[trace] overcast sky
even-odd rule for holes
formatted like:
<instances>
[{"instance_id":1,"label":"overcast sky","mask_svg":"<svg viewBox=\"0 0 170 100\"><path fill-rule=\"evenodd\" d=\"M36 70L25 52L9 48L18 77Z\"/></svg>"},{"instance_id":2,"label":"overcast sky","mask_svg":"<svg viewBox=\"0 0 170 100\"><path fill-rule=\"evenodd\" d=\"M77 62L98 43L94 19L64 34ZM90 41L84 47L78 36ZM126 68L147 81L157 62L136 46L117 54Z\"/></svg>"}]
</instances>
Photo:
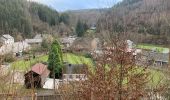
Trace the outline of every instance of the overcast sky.
<instances>
[{"instance_id":1,"label":"overcast sky","mask_svg":"<svg viewBox=\"0 0 170 100\"><path fill-rule=\"evenodd\" d=\"M57 10L58 11L74 10L83 9L99 8L106 8L111 7L115 4L120 1L123 1L121 0L30 0L32 1L41 2L39 3L45 4Z\"/></svg>"}]
</instances>

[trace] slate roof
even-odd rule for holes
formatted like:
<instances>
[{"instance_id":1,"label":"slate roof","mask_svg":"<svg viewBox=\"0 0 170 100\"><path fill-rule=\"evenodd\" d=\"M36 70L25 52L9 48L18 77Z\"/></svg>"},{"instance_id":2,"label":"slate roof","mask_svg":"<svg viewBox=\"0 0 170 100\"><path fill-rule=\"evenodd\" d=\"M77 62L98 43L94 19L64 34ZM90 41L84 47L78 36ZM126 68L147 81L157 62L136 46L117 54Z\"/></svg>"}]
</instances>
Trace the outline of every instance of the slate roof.
<instances>
[{"instance_id":1,"label":"slate roof","mask_svg":"<svg viewBox=\"0 0 170 100\"><path fill-rule=\"evenodd\" d=\"M31 71L32 71L42 76L48 77L46 76L48 76L50 72L47 68L47 65L45 65L41 63L38 63L33 66L32 67Z\"/></svg>"},{"instance_id":2,"label":"slate roof","mask_svg":"<svg viewBox=\"0 0 170 100\"><path fill-rule=\"evenodd\" d=\"M42 43L42 39L25 39L26 42L31 44L36 43Z\"/></svg>"},{"instance_id":3,"label":"slate roof","mask_svg":"<svg viewBox=\"0 0 170 100\"><path fill-rule=\"evenodd\" d=\"M76 39L76 37L63 37L65 38L60 38L61 43L67 43L72 44Z\"/></svg>"},{"instance_id":4,"label":"slate roof","mask_svg":"<svg viewBox=\"0 0 170 100\"><path fill-rule=\"evenodd\" d=\"M38 34L33 38L36 39L42 39L43 35L42 37L42 34Z\"/></svg>"},{"instance_id":5,"label":"slate roof","mask_svg":"<svg viewBox=\"0 0 170 100\"><path fill-rule=\"evenodd\" d=\"M5 34L1 36L4 38L7 39L15 39L13 37L8 34Z\"/></svg>"},{"instance_id":6,"label":"slate roof","mask_svg":"<svg viewBox=\"0 0 170 100\"><path fill-rule=\"evenodd\" d=\"M161 53L149 51L143 51L143 55L146 56L148 60L160 61L165 62L169 62L169 53Z\"/></svg>"}]
</instances>

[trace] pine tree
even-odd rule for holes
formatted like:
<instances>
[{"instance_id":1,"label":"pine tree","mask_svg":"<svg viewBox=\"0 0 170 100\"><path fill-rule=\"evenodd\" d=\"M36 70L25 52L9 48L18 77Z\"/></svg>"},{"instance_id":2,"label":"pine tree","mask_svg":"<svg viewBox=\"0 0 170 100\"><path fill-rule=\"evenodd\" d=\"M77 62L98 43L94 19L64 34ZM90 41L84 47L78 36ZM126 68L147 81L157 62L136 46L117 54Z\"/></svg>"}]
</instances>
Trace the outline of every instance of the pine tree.
<instances>
[{"instance_id":1,"label":"pine tree","mask_svg":"<svg viewBox=\"0 0 170 100\"><path fill-rule=\"evenodd\" d=\"M80 37L84 36L85 31L83 23L79 20L77 23L76 30L77 36Z\"/></svg>"},{"instance_id":2,"label":"pine tree","mask_svg":"<svg viewBox=\"0 0 170 100\"><path fill-rule=\"evenodd\" d=\"M61 78L62 77L62 73L63 61L62 52L59 42L56 40L52 43L51 48L49 53L48 64L48 69L51 71L50 76L50 77L54 77L54 73L55 74L55 78Z\"/></svg>"}]
</instances>

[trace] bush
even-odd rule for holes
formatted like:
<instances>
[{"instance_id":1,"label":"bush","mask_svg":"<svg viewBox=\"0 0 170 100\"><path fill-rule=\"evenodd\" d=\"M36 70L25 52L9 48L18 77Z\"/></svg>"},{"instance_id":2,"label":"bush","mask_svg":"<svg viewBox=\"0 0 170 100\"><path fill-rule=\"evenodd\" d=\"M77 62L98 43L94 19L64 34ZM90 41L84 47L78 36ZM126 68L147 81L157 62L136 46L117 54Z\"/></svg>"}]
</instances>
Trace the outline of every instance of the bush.
<instances>
[{"instance_id":1,"label":"bush","mask_svg":"<svg viewBox=\"0 0 170 100\"><path fill-rule=\"evenodd\" d=\"M92 55L89 53L87 53L83 56L87 58L92 58Z\"/></svg>"},{"instance_id":2,"label":"bush","mask_svg":"<svg viewBox=\"0 0 170 100\"><path fill-rule=\"evenodd\" d=\"M3 61L6 62L10 63L15 61L16 60L12 53L8 53L10 54L5 54L4 57Z\"/></svg>"}]
</instances>

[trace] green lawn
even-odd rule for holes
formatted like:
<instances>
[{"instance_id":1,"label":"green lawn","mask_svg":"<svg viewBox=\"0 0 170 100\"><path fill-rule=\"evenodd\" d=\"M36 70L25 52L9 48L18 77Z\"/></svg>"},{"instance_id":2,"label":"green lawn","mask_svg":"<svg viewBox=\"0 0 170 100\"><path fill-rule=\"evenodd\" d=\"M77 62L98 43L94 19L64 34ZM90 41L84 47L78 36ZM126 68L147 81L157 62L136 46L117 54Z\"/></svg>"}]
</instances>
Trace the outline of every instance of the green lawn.
<instances>
[{"instance_id":1,"label":"green lawn","mask_svg":"<svg viewBox=\"0 0 170 100\"><path fill-rule=\"evenodd\" d=\"M15 68L17 70L22 70L24 71L29 70L32 65L38 62L46 62L48 59L48 55L44 55L39 57L38 57L34 59L32 59L29 61L22 60L16 61L12 63L12 68ZM63 57L64 61L68 62L72 64L86 64L90 66L94 65L93 64L92 60L90 58L86 58L83 56L81 56L69 53L65 53L67 54L63 54Z\"/></svg>"},{"instance_id":2,"label":"green lawn","mask_svg":"<svg viewBox=\"0 0 170 100\"><path fill-rule=\"evenodd\" d=\"M26 61L22 60L16 61L12 63L12 68L14 68L18 70L26 71L30 69L30 65L31 66L36 63L39 62L46 62L48 60L48 56L46 55L38 57L35 59L31 59L30 61ZM82 63L89 65L89 66L93 66L93 63L91 59L90 58L86 58L83 56L81 56L69 53L65 53L67 54L63 54L63 57L64 61L68 62L72 64L84 64ZM152 86L156 86L160 81L161 79L161 81L165 81L165 77L163 73L161 71L157 71L153 69L149 69L147 70L151 73L150 80L149 84L152 84ZM139 72L141 69L143 68L139 69Z\"/></svg>"},{"instance_id":3,"label":"green lawn","mask_svg":"<svg viewBox=\"0 0 170 100\"><path fill-rule=\"evenodd\" d=\"M149 79L149 85L154 86L160 85L160 83L166 83L167 82L166 79L167 81L165 74L163 74L163 72L152 69L147 70L151 73Z\"/></svg>"},{"instance_id":4,"label":"green lawn","mask_svg":"<svg viewBox=\"0 0 170 100\"><path fill-rule=\"evenodd\" d=\"M91 58L87 58L83 56L73 54L69 53L67 53L63 55L63 57L64 61L68 62L72 64L86 64L90 66L94 65L93 64L92 59Z\"/></svg>"},{"instance_id":5,"label":"green lawn","mask_svg":"<svg viewBox=\"0 0 170 100\"><path fill-rule=\"evenodd\" d=\"M164 74L163 73L163 72L155 70L156 69L148 69L150 68L146 69L145 68L145 72L144 69L141 67L136 67L133 71L128 74L132 74L132 75L136 73L142 73L147 72L149 74L148 81L148 85L151 86L155 87L156 86L161 84L159 83L165 83L166 82L166 78ZM125 85L127 82L126 78L124 81Z\"/></svg>"},{"instance_id":6,"label":"green lawn","mask_svg":"<svg viewBox=\"0 0 170 100\"><path fill-rule=\"evenodd\" d=\"M137 48L151 50L156 50L157 52L164 53L168 53L169 52L169 48L167 48L155 45L149 44L140 44L136 46L138 47Z\"/></svg>"}]
</instances>

